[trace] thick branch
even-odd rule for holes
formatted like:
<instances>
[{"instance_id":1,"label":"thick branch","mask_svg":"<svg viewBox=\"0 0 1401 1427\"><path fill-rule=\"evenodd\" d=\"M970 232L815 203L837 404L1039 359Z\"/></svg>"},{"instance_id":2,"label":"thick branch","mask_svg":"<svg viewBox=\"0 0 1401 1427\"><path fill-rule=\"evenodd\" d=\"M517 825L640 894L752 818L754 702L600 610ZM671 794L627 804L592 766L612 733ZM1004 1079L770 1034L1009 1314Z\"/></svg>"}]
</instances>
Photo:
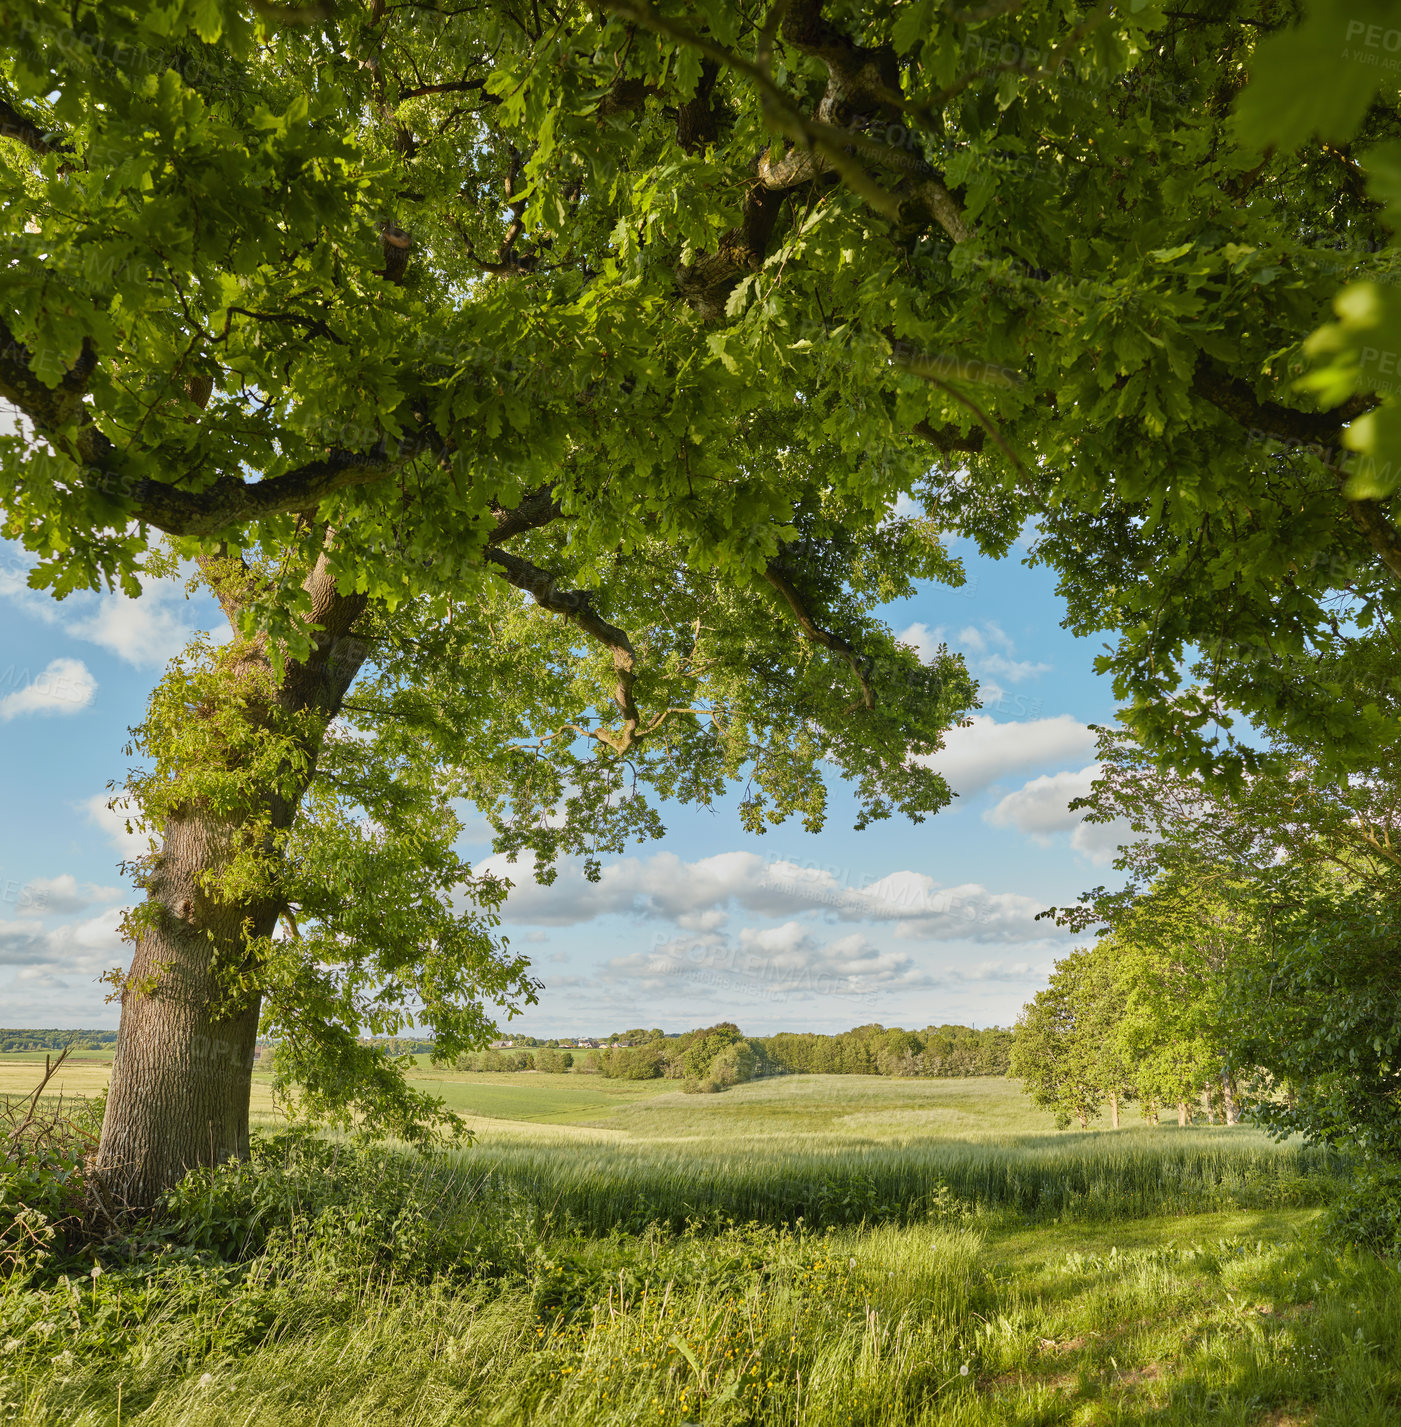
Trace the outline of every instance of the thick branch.
<instances>
[{"instance_id":1,"label":"thick branch","mask_svg":"<svg viewBox=\"0 0 1401 1427\"><path fill-rule=\"evenodd\" d=\"M621 754L626 752L656 727L660 720L644 728L632 692L636 676L636 655L626 633L603 618L592 608L590 591L560 589L552 575L519 556L490 547L485 557L497 566L505 579L514 586L531 595L542 608L560 615L611 651L617 679L612 696L623 716L623 728L617 734L603 728L589 734Z\"/></svg>"},{"instance_id":2,"label":"thick branch","mask_svg":"<svg viewBox=\"0 0 1401 1427\"><path fill-rule=\"evenodd\" d=\"M829 176L838 177L874 210L897 224L904 220L907 207L923 211L959 243L973 234L956 200L929 166L866 135L850 120L860 112L889 117L908 107L899 89L898 68L893 51L859 47L826 23L817 4L792 4L782 16L784 40L822 59L829 69L829 84L814 117L805 116L762 63L753 61L659 14L646 0L608 0L608 9L701 54L709 62L743 75L757 87L767 120L795 146L779 156L771 150L759 158L756 185L745 195L742 224L723 237L715 254L702 257L679 275L682 294L706 321L723 315L726 297L741 274L761 267L772 228L783 199L798 188ZM898 192L881 186L854 156L853 150L862 150L887 166L909 174Z\"/></svg>"},{"instance_id":3,"label":"thick branch","mask_svg":"<svg viewBox=\"0 0 1401 1427\"><path fill-rule=\"evenodd\" d=\"M1203 356L1194 373L1193 388L1207 401L1246 429L1288 444L1313 445L1328 448L1337 443L1345 426L1377 404L1372 397L1355 397L1340 406L1324 412L1306 412L1271 402L1260 402L1248 381L1217 372Z\"/></svg>"},{"instance_id":4,"label":"thick branch","mask_svg":"<svg viewBox=\"0 0 1401 1427\"><path fill-rule=\"evenodd\" d=\"M31 119L0 97L0 136L16 139L37 154L44 156L52 153L67 154L72 152L71 146L66 143L56 141L55 136L45 131Z\"/></svg>"},{"instance_id":5,"label":"thick branch","mask_svg":"<svg viewBox=\"0 0 1401 1427\"><path fill-rule=\"evenodd\" d=\"M487 541L490 546L498 546L527 531L540 528L560 518L562 513L552 487L543 485L523 498L517 506L511 509L496 507L493 511L497 525Z\"/></svg>"},{"instance_id":6,"label":"thick branch","mask_svg":"<svg viewBox=\"0 0 1401 1427\"><path fill-rule=\"evenodd\" d=\"M820 627L813 618L797 590L774 562L763 571L766 581L781 594L793 612L801 629L810 641L841 655L847 660L856 676L862 692L862 699L846 711L853 712L861 708L871 710L876 707L875 697L868 680L873 663L871 657L859 654L848 641Z\"/></svg>"},{"instance_id":7,"label":"thick branch","mask_svg":"<svg viewBox=\"0 0 1401 1427\"><path fill-rule=\"evenodd\" d=\"M392 449L384 441L365 451L337 449L284 474L250 483L227 475L194 493L129 471L123 455L95 425L82 399L98 359L90 342L55 388L48 387L32 370L32 354L0 318L0 397L12 403L32 422L38 435L80 467L80 482L114 502L122 513L172 535L208 536L238 524L272 515L309 509L337 491L374 482L434 441L427 430L417 438L407 438Z\"/></svg>"},{"instance_id":8,"label":"thick branch","mask_svg":"<svg viewBox=\"0 0 1401 1427\"><path fill-rule=\"evenodd\" d=\"M911 428L912 432L944 454L962 453L975 454L982 451L985 439L985 432L981 427L968 432L961 432L958 427L951 424L936 429L927 421L921 421Z\"/></svg>"},{"instance_id":9,"label":"thick branch","mask_svg":"<svg viewBox=\"0 0 1401 1427\"><path fill-rule=\"evenodd\" d=\"M1279 442L1324 452L1341 490L1347 485L1348 471L1334 457L1344 428L1378 403L1372 396L1359 395L1326 412L1306 412L1257 399L1249 382L1217 372L1203 358L1194 373L1193 387L1202 397L1249 432ZM1374 499L1350 500L1345 496L1349 517L1395 579L1401 582L1401 534L1383 506Z\"/></svg>"}]
</instances>

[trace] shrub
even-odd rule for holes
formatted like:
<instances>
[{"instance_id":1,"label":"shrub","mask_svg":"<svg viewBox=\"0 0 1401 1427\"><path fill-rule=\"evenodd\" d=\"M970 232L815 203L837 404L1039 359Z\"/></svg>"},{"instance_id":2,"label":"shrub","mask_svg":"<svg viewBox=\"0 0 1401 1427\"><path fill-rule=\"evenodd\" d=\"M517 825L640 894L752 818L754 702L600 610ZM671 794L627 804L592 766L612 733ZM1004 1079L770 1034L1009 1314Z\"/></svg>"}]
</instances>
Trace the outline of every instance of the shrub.
<instances>
[{"instance_id":1,"label":"shrub","mask_svg":"<svg viewBox=\"0 0 1401 1427\"><path fill-rule=\"evenodd\" d=\"M767 1074L770 1067L761 1047L746 1040L737 1040L725 1045L710 1061L706 1073L699 1077L688 1077L683 1089L689 1092L713 1093Z\"/></svg>"},{"instance_id":2,"label":"shrub","mask_svg":"<svg viewBox=\"0 0 1401 1427\"><path fill-rule=\"evenodd\" d=\"M105 1093L95 1101L46 1100L42 1092L67 1055L67 1049L50 1065L46 1056L46 1072L40 1085L29 1097L0 1097L0 1271L31 1270L69 1257L82 1242L86 1199L85 1162L97 1145L106 1099Z\"/></svg>"},{"instance_id":3,"label":"shrub","mask_svg":"<svg viewBox=\"0 0 1401 1427\"><path fill-rule=\"evenodd\" d=\"M659 1078L663 1075L665 1060L665 1047L658 1042L635 1047L612 1047L599 1055L599 1070L605 1077L629 1080L642 1080Z\"/></svg>"}]
</instances>

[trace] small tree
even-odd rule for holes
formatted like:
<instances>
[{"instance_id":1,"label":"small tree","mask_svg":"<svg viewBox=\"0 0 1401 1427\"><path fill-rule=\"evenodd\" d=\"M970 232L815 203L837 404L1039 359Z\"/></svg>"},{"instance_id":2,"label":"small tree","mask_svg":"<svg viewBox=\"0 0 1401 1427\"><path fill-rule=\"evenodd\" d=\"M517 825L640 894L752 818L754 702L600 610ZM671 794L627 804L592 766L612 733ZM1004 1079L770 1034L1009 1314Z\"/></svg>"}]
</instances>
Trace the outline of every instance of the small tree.
<instances>
[{"instance_id":1,"label":"small tree","mask_svg":"<svg viewBox=\"0 0 1401 1427\"><path fill-rule=\"evenodd\" d=\"M1027 1004L1017 1024L1011 1051L1010 1073L1020 1078L1027 1094L1054 1113L1057 1126L1063 1128L1075 1120L1086 1130L1090 1119L1099 1115L1104 1097L1099 1070L1099 1054L1088 953L1081 950L1058 962L1049 986Z\"/></svg>"}]
</instances>

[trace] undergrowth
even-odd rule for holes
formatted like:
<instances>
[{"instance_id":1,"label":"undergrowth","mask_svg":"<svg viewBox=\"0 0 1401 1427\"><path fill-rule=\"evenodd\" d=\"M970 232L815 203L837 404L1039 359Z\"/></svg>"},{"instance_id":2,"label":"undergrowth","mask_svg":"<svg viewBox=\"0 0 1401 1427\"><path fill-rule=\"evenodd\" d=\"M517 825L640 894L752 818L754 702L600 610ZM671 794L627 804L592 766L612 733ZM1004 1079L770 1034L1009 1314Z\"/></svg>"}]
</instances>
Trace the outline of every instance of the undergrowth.
<instances>
[{"instance_id":1,"label":"undergrowth","mask_svg":"<svg viewBox=\"0 0 1401 1427\"><path fill-rule=\"evenodd\" d=\"M677 1146L606 1152L592 1145L432 1158L281 1133L257 1136L250 1161L188 1176L137 1234L46 1246L13 1258L0 1288L0 1417L21 1424L391 1424L404 1427L468 1423L941 1424L1155 1423L1391 1423L1401 1415L1401 1295L1394 1265L1329 1243L1316 1206L1338 1195L1338 1165L1317 1156L1252 1148L1143 1151L1088 1144L1076 1152L949 1145L943 1159L898 1147L737 1159Z\"/></svg>"}]
</instances>

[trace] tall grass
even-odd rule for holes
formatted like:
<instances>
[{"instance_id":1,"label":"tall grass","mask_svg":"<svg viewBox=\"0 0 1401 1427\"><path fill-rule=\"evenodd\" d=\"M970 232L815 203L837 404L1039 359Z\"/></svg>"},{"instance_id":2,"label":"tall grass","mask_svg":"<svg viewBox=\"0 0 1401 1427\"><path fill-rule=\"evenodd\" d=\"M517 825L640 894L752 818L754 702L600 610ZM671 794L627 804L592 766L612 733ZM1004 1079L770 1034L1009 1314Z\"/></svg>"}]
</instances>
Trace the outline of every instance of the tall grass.
<instances>
[{"instance_id":1,"label":"tall grass","mask_svg":"<svg viewBox=\"0 0 1401 1427\"><path fill-rule=\"evenodd\" d=\"M62 1346L24 1382L0 1372L0 1399L20 1426L112 1427L118 1420L148 1427L435 1427L548 1423L564 1427L893 1425L904 1427L1038 1427L1095 1424L1378 1427L1394 1423L1401 1369L1401 1301L1394 1269L1304 1243L1275 1244L1238 1237L1139 1251L1067 1252L1067 1226L1045 1229L1046 1263L1029 1266L980 1233L925 1224L808 1235L750 1230L668 1240L658 1234L597 1244L591 1274L577 1277L565 1243L542 1238L533 1275L516 1283L446 1282L407 1286L309 1260L226 1297L129 1322L121 1353L100 1361ZM50 1321L85 1312L83 1287L55 1295Z\"/></svg>"},{"instance_id":2,"label":"tall grass","mask_svg":"<svg viewBox=\"0 0 1401 1427\"><path fill-rule=\"evenodd\" d=\"M1170 1141L1152 1132L1127 1132L1121 1137L1048 1138L1001 1146L946 1140L925 1145L813 1146L778 1136L764 1146L731 1153L714 1144L499 1144L460 1156L462 1171L482 1199L508 1198L559 1214L594 1234L622 1228L635 1232L655 1223L677 1232L690 1221L714 1220L818 1227L869 1222L910 1222L954 1207L985 1214L1002 1210L1041 1221L1068 1219L1089 1222L1235 1208L1315 1205L1326 1201L1338 1172L1337 1164L1318 1150L1276 1145L1246 1132L1237 1139L1189 1134Z\"/></svg>"},{"instance_id":3,"label":"tall grass","mask_svg":"<svg viewBox=\"0 0 1401 1427\"><path fill-rule=\"evenodd\" d=\"M850 1423L907 1427L1048 1427L1053 1423L1386 1425L1401 1419L1401 1295L1394 1267L1340 1252L1313 1236L1309 1208L1333 1194L1341 1168L1325 1157L1244 1129L1057 1134L978 1130L968 1087L930 1092L850 1086L830 1078L737 1094L683 1122L665 1095L591 1130L567 1125L490 1133L471 1151L424 1158L288 1137L261 1140L255 1163L188 1180L137 1254L101 1250L102 1273L85 1263L0 1280L0 1420L86 1427L435 1427L548 1423L568 1427L810 1427ZM1015 1126L1023 1111L1000 1089L989 1092L994 1122ZM957 1114L960 1137L930 1135L934 1114Z\"/></svg>"}]
</instances>

